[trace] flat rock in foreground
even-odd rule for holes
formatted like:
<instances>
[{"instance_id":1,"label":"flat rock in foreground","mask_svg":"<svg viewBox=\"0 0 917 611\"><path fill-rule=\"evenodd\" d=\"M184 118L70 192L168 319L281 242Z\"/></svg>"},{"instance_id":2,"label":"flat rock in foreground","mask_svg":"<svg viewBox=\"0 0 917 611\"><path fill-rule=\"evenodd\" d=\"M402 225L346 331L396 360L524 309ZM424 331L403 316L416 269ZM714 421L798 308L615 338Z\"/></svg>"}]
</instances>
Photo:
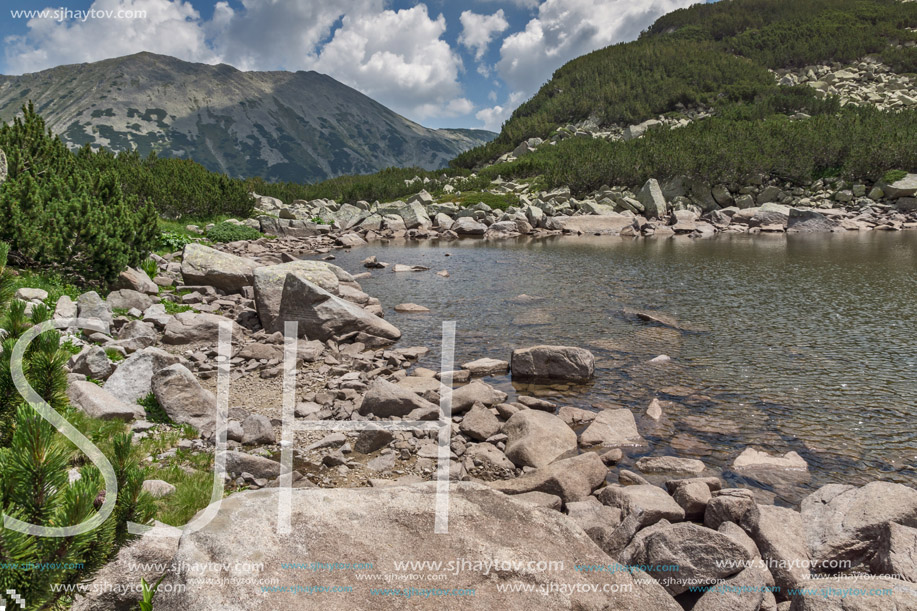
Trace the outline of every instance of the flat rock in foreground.
<instances>
[{"instance_id":1,"label":"flat rock in foreground","mask_svg":"<svg viewBox=\"0 0 917 611\"><path fill-rule=\"evenodd\" d=\"M410 486L350 489L293 489L290 535L277 533L278 491L269 489L236 494L224 499L218 515L203 530L183 536L173 562L181 570L167 578L156 599L156 611L211 611L229 609L240 611L292 611L315 606L317 596L322 609L497 609L506 610L627 609L631 611L680 611L681 607L655 583L637 584L628 573L576 572L573 565L604 565L613 563L573 521L558 512L522 503L479 484L460 483L450 486L449 534L435 534L435 482ZM358 580L356 571L293 571L282 569L281 563L317 560L331 562L345 558L347 562L372 563L371 573L407 575L414 572L396 569L395 561L509 561L485 574L484 570L441 571L447 578L434 584L411 582L390 583ZM263 592L245 579L226 580L220 588L194 582L227 577L274 579L279 586L330 586L353 587L351 592L320 594ZM474 590L473 596L377 595L379 589L407 589ZM596 584L597 590L542 594L541 588L563 583ZM561 561L564 568L554 571L531 571L524 566L530 561ZM499 592L498 585L534 584L534 592ZM221 566L236 566L249 567L253 563L263 563L262 571L221 572Z\"/></svg>"}]
</instances>

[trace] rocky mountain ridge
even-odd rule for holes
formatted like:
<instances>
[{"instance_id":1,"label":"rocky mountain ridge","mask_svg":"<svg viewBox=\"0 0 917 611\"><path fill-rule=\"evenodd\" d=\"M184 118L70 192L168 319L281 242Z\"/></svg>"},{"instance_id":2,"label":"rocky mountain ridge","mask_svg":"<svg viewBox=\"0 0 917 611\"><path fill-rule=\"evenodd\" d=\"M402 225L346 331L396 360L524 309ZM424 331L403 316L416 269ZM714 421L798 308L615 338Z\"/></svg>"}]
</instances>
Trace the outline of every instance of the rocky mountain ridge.
<instances>
[{"instance_id":1,"label":"rocky mountain ridge","mask_svg":"<svg viewBox=\"0 0 917 611\"><path fill-rule=\"evenodd\" d=\"M414 123L333 78L314 72L244 72L227 65L209 65L192 63L148 52L86 64L68 65L22 76L0 76L0 120L10 121L30 99L52 129L73 148L87 144L103 146L115 151L136 149L142 156L154 151L163 156L193 159L211 170L237 177L261 176L267 180L310 182L347 174L368 173L394 166L438 169L457 154L491 139L494 134L481 130L433 130Z\"/></svg>"}]
</instances>

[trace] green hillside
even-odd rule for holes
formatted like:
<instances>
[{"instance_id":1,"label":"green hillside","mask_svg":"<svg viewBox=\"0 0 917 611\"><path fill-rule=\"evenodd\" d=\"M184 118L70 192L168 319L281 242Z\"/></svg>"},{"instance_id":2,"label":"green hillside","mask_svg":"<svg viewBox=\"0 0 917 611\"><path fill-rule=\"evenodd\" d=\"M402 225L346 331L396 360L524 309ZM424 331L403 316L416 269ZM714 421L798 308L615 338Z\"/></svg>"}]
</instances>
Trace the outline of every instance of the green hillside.
<instances>
[{"instance_id":1,"label":"green hillside","mask_svg":"<svg viewBox=\"0 0 917 611\"><path fill-rule=\"evenodd\" d=\"M795 158L803 153L796 145L824 135L826 152L810 172L865 172L864 179L879 171L851 158L871 154L847 137L868 125L875 133L869 140L869 148L888 149L880 161L913 166L916 161L911 152L897 149L901 140L915 135L912 109L892 114L849 108L841 110L836 102L817 96L812 87L780 87L769 69L798 68L825 62L852 62L871 55L900 75L917 72L917 47L905 45L917 39L917 4L889 0L726 0L679 10L662 17L636 41L608 47L573 60L558 70L533 98L517 108L494 141L459 155L451 164L457 168L476 168L492 162L530 137L547 138L566 125L591 119L598 124L627 126L699 103L713 107L716 116L673 134L660 129L635 142L589 142L577 138L525 157L515 164L496 166L505 177L545 173L550 184L563 180L585 188L613 182L628 184L651 173L687 172L709 180L723 179L747 169L734 165L735 155L755 155L755 170L786 172L786 179L800 179L805 170ZM800 111L823 118L809 125L799 121L786 126L787 115ZM728 134L737 132L757 141L758 148L746 150ZM683 163L676 160L691 154L710 158ZM726 147L714 158L709 146ZM890 138L875 148L876 137ZM601 182L584 174L602 174ZM658 155L669 155L676 159L659 160Z\"/></svg>"}]
</instances>

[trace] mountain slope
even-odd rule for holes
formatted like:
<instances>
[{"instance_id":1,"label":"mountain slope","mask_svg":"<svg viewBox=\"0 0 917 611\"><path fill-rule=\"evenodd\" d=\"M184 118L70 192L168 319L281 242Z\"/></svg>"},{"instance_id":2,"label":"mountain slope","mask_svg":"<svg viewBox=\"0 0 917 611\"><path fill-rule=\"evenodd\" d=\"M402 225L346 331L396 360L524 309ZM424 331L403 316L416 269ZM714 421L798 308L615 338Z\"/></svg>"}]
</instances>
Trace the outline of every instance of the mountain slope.
<instances>
[{"instance_id":1,"label":"mountain slope","mask_svg":"<svg viewBox=\"0 0 917 611\"><path fill-rule=\"evenodd\" d=\"M548 138L557 128L589 120L600 126L636 123L695 105L724 106L738 102L753 104L762 96L772 95L778 84L767 69L796 68L827 61L850 62L874 53L897 73L917 73L917 32L917 3L894 0L732 0L692 6L661 17L639 40L611 46L575 59L558 69L537 94L514 112L494 141L458 156L453 165L469 169L491 161L508 152L530 137Z\"/></svg>"},{"instance_id":2,"label":"mountain slope","mask_svg":"<svg viewBox=\"0 0 917 611\"><path fill-rule=\"evenodd\" d=\"M364 95L324 75L314 72L243 72L227 65L196 64L150 53L139 54L87 64L69 65L20 76L0 76L0 120L10 121L30 98L49 126L73 148L88 143L105 146L116 151L134 148L144 155L154 150L160 155L193 159L209 169L237 177L259 176L269 180L314 181L344 174L370 173L391 166L416 166L428 169L441 168L458 153L490 140L495 134L481 130L432 130L411 122Z\"/></svg>"}]
</instances>

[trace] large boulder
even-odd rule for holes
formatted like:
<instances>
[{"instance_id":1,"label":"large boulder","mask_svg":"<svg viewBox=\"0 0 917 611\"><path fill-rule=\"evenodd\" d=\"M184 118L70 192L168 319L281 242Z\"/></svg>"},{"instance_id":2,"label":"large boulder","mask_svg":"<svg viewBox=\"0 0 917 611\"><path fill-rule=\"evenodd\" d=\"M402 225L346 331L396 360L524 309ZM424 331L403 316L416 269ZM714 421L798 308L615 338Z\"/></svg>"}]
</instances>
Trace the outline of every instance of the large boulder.
<instances>
[{"instance_id":1,"label":"large boulder","mask_svg":"<svg viewBox=\"0 0 917 611\"><path fill-rule=\"evenodd\" d=\"M401 333L394 325L358 306L333 295L319 286L309 281L305 275L294 272L287 275L284 286L279 313L280 321L298 321L299 335L323 341L335 338L348 337L372 346L378 346L394 342L401 337Z\"/></svg>"},{"instance_id":2,"label":"large boulder","mask_svg":"<svg viewBox=\"0 0 917 611\"><path fill-rule=\"evenodd\" d=\"M637 198L644 207L645 215L648 219L665 217L667 213L667 203L663 194L661 187L656 179L649 179L637 194Z\"/></svg>"},{"instance_id":3,"label":"large boulder","mask_svg":"<svg viewBox=\"0 0 917 611\"><path fill-rule=\"evenodd\" d=\"M856 581L848 577L839 577L831 579L821 578L804 589L792 602L789 611L912 611L917 610L917 587L913 583L893 578L876 576L867 580Z\"/></svg>"},{"instance_id":4,"label":"large boulder","mask_svg":"<svg viewBox=\"0 0 917 611\"><path fill-rule=\"evenodd\" d=\"M580 438L580 443L584 446L590 446L599 445L605 447L638 446L645 445L646 441L638 432L635 419L632 412L626 408L602 410L583 432Z\"/></svg>"},{"instance_id":5,"label":"large boulder","mask_svg":"<svg viewBox=\"0 0 917 611\"><path fill-rule=\"evenodd\" d=\"M561 497L565 503L582 501L588 498L593 491L604 483L608 470L596 453L584 453L579 455L559 460L513 479L490 482L490 486L507 494L523 494L529 492L541 492Z\"/></svg>"},{"instance_id":6,"label":"large boulder","mask_svg":"<svg viewBox=\"0 0 917 611\"><path fill-rule=\"evenodd\" d=\"M179 362L181 358L157 348L151 347L135 353L122 362L104 384L104 389L122 401L132 405L152 392L152 378L155 372Z\"/></svg>"},{"instance_id":7,"label":"large boulder","mask_svg":"<svg viewBox=\"0 0 917 611\"><path fill-rule=\"evenodd\" d=\"M178 548L181 531L165 525L158 525L153 529L119 550L117 556L105 565L101 569L92 579L88 587L80 590L82 595L76 598L70 611L133 611L137 609L142 593L140 587L141 579L145 579L148 584L154 584L170 569L172 557Z\"/></svg>"},{"instance_id":8,"label":"large boulder","mask_svg":"<svg viewBox=\"0 0 917 611\"><path fill-rule=\"evenodd\" d=\"M585 349L575 347L540 345L528 348L517 349L512 352L511 363L512 375L514 379L544 379L565 380L579 382L586 382L594 376L595 362L593 354Z\"/></svg>"},{"instance_id":9,"label":"large boulder","mask_svg":"<svg viewBox=\"0 0 917 611\"><path fill-rule=\"evenodd\" d=\"M870 567L873 574L882 575L898 575L911 582L917 582L917 529L904 526L888 521L882 528L874 554L870 561Z\"/></svg>"},{"instance_id":10,"label":"large boulder","mask_svg":"<svg viewBox=\"0 0 917 611\"><path fill-rule=\"evenodd\" d=\"M72 404L78 407L88 415L94 418L108 420L114 419L128 421L144 417L144 410L139 405L126 403L96 384L86 381L74 381L68 387L67 394Z\"/></svg>"},{"instance_id":11,"label":"large boulder","mask_svg":"<svg viewBox=\"0 0 917 611\"><path fill-rule=\"evenodd\" d=\"M639 582L626 572L577 572L574 565L605 565L613 562L575 524L559 512L522 503L479 484L457 483L450 488L448 533L435 533L436 483L418 485L347 489L293 489L291 504L291 533L279 532L277 522L279 495L276 489L243 492L223 499L218 515L202 529L183 536L172 563L180 570L168 577L156 598L156 611L210 611L230 609L237 611L297 611L303 608L303 597L289 594L254 594L248 579L227 579L221 587L205 585L210 578L244 577L287 586L291 573L281 563L314 555L316 549L330 557L355 558L382 573L397 573L396 564L410 558L448 562L457 558L476 561L512 560L495 570L434 571L448 576L448 584L414 586L414 597L402 583L378 586L396 595L374 595L374 589L358 578L361 571L336 571L333 585L354 588L345 595L322 595L321 607L330 611L360 609L480 608L513 611L577 609L585 610L624 609L631 611L680 611L681 607L656 584ZM297 588L329 587L327 572L297 571L294 578ZM534 571L526 566L528 560L557 562L558 570ZM559 595L544 593L561 581L581 586ZM474 592L474 596L436 596L431 589ZM518 582L534 586L530 592L511 587Z\"/></svg>"},{"instance_id":12,"label":"large boulder","mask_svg":"<svg viewBox=\"0 0 917 611\"><path fill-rule=\"evenodd\" d=\"M77 300L78 316L85 319L94 319L101 322L107 334L113 320L113 316L111 306L105 301L94 290L80 295Z\"/></svg>"},{"instance_id":13,"label":"large boulder","mask_svg":"<svg viewBox=\"0 0 917 611\"><path fill-rule=\"evenodd\" d=\"M685 513L678 503L661 488L650 484L626 486L609 486L601 490L598 495L599 500L607 506L620 509L624 518L630 515L638 515L641 526L648 526L656 523L664 519L672 522L685 520Z\"/></svg>"},{"instance_id":14,"label":"large boulder","mask_svg":"<svg viewBox=\"0 0 917 611\"><path fill-rule=\"evenodd\" d=\"M618 558L621 563L627 565L647 565L647 573L661 582L664 588L674 596L687 591L694 586L711 585L743 570L745 563L751 560L749 553L743 546L728 536L718 532L690 522L673 524L660 524L638 535ZM672 571L672 566L677 567L677 572Z\"/></svg>"},{"instance_id":15,"label":"large boulder","mask_svg":"<svg viewBox=\"0 0 917 611\"><path fill-rule=\"evenodd\" d=\"M840 226L839 222L821 213L814 210L802 210L794 208L790 210L787 223L787 233L807 233L828 232L835 231Z\"/></svg>"},{"instance_id":16,"label":"large boulder","mask_svg":"<svg viewBox=\"0 0 917 611\"><path fill-rule=\"evenodd\" d=\"M547 229L563 231L569 233L596 234L618 234L623 228L633 225L633 219L625 215L615 214L567 216L556 216L547 218L543 223Z\"/></svg>"},{"instance_id":17,"label":"large boulder","mask_svg":"<svg viewBox=\"0 0 917 611\"><path fill-rule=\"evenodd\" d=\"M115 367L108 357L104 349L99 346L91 345L84 349L71 360L70 368L73 373L81 374L93 379L102 381L107 380L110 375L115 371Z\"/></svg>"},{"instance_id":18,"label":"large boulder","mask_svg":"<svg viewBox=\"0 0 917 611\"><path fill-rule=\"evenodd\" d=\"M476 235L481 236L485 234L487 230L487 226L482 223L475 221L473 217L461 217L455 220L450 229L459 235Z\"/></svg>"},{"instance_id":19,"label":"large boulder","mask_svg":"<svg viewBox=\"0 0 917 611\"><path fill-rule=\"evenodd\" d=\"M381 378L377 378L364 396L358 412L362 415L373 415L380 418L386 418L394 416L403 417L417 410L417 414L423 414L438 413L438 407L410 390L404 387Z\"/></svg>"},{"instance_id":20,"label":"large boulder","mask_svg":"<svg viewBox=\"0 0 917 611\"><path fill-rule=\"evenodd\" d=\"M453 390L452 397L452 410L453 414L459 414L469 410L476 403L481 403L486 406L491 406L501 403L507 398L507 394L479 380L476 380L470 383Z\"/></svg>"},{"instance_id":21,"label":"large boulder","mask_svg":"<svg viewBox=\"0 0 917 611\"><path fill-rule=\"evenodd\" d=\"M227 253L196 243L189 243L184 248L181 266L181 272L185 283L191 285L209 285L226 292L238 292L245 286L250 286L253 282L253 274L257 264L252 260Z\"/></svg>"},{"instance_id":22,"label":"large boulder","mask_svg":"<svg viewBox=\"0 0 917 611\"><path fill-rule=\"evenodd\" d=\"M405 229L409 229L420 228L427 229L432 226L432 221L422 205L419 201L414 200L409 203L398 201L380 205L376 213L382 216L393 215L400 217L403 221Z\"/></svg>"},{"instance_id":23,"label":"large boulder","mask_svg":"<svg viewBox=\"0 0 917 611\"><path fill-rule=\"evenodd\" d=\"M135 309L143 311L150 307L153 303L152 299L145 293L131 289L122 289L110 292L106 299L112 309L130 310Z\"/></svg>"},{"instance_id":24,"label":"large boulder","mask_svg":"<svg viewBox=\"0 0 917 611\"><path fill-rule=\"evenodd\" d=\"M910 173L898 180L890 183L883 182L881 185L882 190L888 198L895 199L905 197L912 197L917 195L917 174Z\"/></svg>"},{"instance_id":25,"label":"large boulder","mask_svg":"<svg viewBox=\"0 0 917 611\"><path fill-rule=\"evenodd\" d=\"M910 527L917 527L917 490L903 485L887 482L875 481L859 488L845 485L835 484L825 485L804 499L801 505L802 519L805 524L806 538L813 560L821 563L840 560L848 560L854 565L868 558L876 548L887 521Z\"/></svg>"},{"instance_id":26,"label":"large boulder","mask_svg":"<svg viewBox=\"0 0 917 611\"><path fill-rule=\"evenodd\" d=\"M751 524L740 524L754 541L773 576L775 584L785 593L792 588L803 587L811 571L810 557L806 546L804 520L800 514L792 509L770 505L757 505L757 512L750 513Z\"/></svg>"},{"instance_id":27,"label":"large boulder","mask_svg":"<svg viewBox=\"0 0 917 611\"><path fill-rule=\"evenodd\" d=\"M507 437L505 454L517 466L543 467L566 453L575 451L577 447L576 433L559 418L553 414L538 410L523 410L512 415L502 428Z\"/></svg>"},{"instance_id":28,"label":"large boulder","mask_svg":"<svg viewBox=\"0 0 917 611\"><path fill-rule=\"evenodd\" d=\"M274 479L280 475L281 469L281 463L264 457L238 451L227 451L224 453L225 459L225 467L227 474L234 476L238 476L244 473L252 474L255 478Z\"/></svg>"},{"instance_id":29,"label":"large boulder","mask_svg":"<svg viewBox=\"0 0 917 611\"><path fill-rule=\"evenodd\" d=\"M340 280L336 272L341 269L325 262L300 260L275 265L259 267L254 272L254 289L256 306L263 328L270 333L278 331L283 332L283 321L279 319L280 308L284 285L287 275L292 272L301 274L312 283L333 294L338 294Z\"/></svg>"},{"instance_id":30,"label":"large boulder","mask_svg":"<svg viewBox=\"0 0 917 611\"><path fill-rule=\"evenodd\" d=\"M166 324L162 341L167 344L185 344L201 342L208 342L215 345L218 341L219 335L219 327L221 323L228 323L235 336L238 331L238 325L232 320L215 314L186 311L177 314Z\"/></svg>"},{"instance_id":31,"label":"large boulder","mask_svg":"<svg viewBox=\"0 0 917 611\"><path fill-rule=\"evenodd\" d=\"M114 289L128 289L148 294L156 295L159 291L159 286L149 277L145 271L139 268L128 267L120 273L113 286Z\"/></svg>"},{"instance_id":32,"label":"large boulder","mask_svg":"<svg viewBox=\"0 0 917 611\"><path fill-rule=\"evenodd\" d=\"M216 400L214 394L202 387L191 371L179 363L158 370L152 377L152 390L159 404L174 422L190 424L206 437L214 431L216 419Z\"/></svg>"},{"instance_id":33,"label":"large boulder","mask_svg":"<svg viewBox=\"0 0 917 611\"><path fill-rule=\"evenodd\" d=\"M484 441L496 434L500 431L502 424L498 418L486 407L480 403L476 403L464 416L460 425L460 431L475 441Z\"/></svg>"}]
</instances>

